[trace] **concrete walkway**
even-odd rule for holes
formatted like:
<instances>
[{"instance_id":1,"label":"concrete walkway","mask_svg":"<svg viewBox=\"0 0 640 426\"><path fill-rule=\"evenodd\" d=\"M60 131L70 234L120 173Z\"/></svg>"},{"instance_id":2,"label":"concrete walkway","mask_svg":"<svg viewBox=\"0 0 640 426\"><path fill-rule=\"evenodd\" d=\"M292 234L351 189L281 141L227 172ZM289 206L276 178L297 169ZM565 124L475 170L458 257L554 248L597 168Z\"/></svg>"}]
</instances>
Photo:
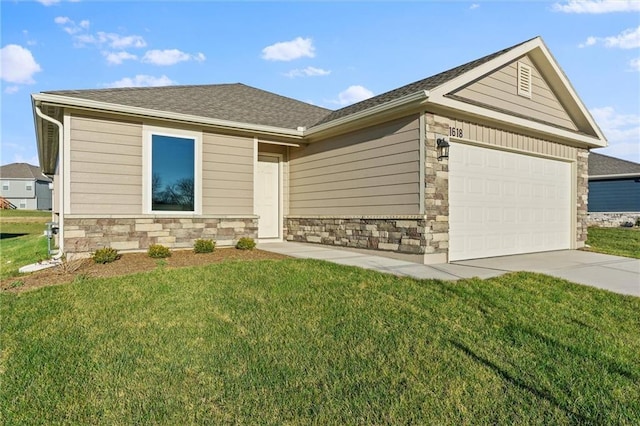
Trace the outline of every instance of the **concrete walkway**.
<instances>
[{"instance_id":1,"label":"concrete walkway","mask_svg":"<svg viewBox=\"0 0 640 426\"><path fill-rule=\"evenodd\" d=\"M299 258L308 258L324 260L340 264L365 268L398 275L404 275L422 279L454 280L473 277L486 278L498 276L507 272L518 271L538 272L564 279L577 283L595 287L626 295L640 296L640 260L576 250L567 250L460 261L447 264L424 265L376 255L375 252L367 253L351 251L347 249L311 244L283 242L279 243L258 243L259 249Z\"/></svg>"}]
</instances>

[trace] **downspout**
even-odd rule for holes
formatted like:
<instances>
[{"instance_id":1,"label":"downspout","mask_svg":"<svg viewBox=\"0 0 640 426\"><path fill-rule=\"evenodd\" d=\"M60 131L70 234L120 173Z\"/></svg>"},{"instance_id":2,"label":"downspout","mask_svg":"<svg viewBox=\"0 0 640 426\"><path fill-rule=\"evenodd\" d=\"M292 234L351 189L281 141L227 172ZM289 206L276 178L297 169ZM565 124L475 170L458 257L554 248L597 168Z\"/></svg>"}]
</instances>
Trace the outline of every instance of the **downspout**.
<instances>
[{"instance_id":1,"label":"downspout","mask_svg":"<svg viewBox=\"0 0 640 426\"><path fill-rule=\"evenodd\" d=\"M54 124L58 127L58 142L59 146L58 157L58 178L60 179L59 184L59 214L58 221L59 225L58 234L59 235L58 239L59 251L52 258L57 260L63 256L64 252L64 189L65 191L64 185L63 170L64 165L63 134L63 124L51 117L46 115L41 111L40 107L41 106L34 102L34 108L36 115L44 120Z\"/></svg>"}]
</instances>

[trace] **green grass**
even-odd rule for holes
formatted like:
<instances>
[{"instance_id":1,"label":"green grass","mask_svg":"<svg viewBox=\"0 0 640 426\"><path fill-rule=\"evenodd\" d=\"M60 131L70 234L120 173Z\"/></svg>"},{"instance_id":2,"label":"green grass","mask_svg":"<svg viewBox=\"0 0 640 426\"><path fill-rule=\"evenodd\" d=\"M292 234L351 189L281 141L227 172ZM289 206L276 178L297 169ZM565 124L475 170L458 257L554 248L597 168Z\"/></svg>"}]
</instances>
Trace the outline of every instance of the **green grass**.
<instances>
[{"instance_id":1,"label":"green grass","mask_svg":"<svg viewBox=\"0 0 640 426\"><path fill-rule=\"evenodd\" d=\"M640 424L640 298L623 296L533 273L515 273L488 280L473 279L456 282L422 281L311 260L229 262L198 268L166 270L109 279L84 279L75 283L18 294L0 293L0 424L453 424Z\"/></svg>"},{"instance_id":2,"label":"green grass","mask_svg":"<svg viewBox=\"0 0 640 426\"><path fill-rule=\"evenodd\" d=\"M49 211L27 210L17 209L10 210L12 209L0 209L0 218L26 217L32 217L51 218L51 212Z\"/></svg>"},{"instance_id":3,"label":"green grass","mask_svg":"<svg viewBox=\"0 0 640 426\"><path fill-rule=\"evenodd\" d=\"M19 275L18 269L22 266L30 264L47 258L47 239L42 235L46 228L45 223L51 219L51 212L23 210L0 210L0 279Z\"/></svg>"},{"instance_id":4,"label":"green grass","mask_svg":"<svg viewBox=\"0 0 640 426\"><path fill-rule=\"evenodd\" d=\"M588 239L586 243L590 246L589 250L602 253L635 258L640 258L640 228L608 228L590 227L588 230Z\"/></svg>"}]
</instances>

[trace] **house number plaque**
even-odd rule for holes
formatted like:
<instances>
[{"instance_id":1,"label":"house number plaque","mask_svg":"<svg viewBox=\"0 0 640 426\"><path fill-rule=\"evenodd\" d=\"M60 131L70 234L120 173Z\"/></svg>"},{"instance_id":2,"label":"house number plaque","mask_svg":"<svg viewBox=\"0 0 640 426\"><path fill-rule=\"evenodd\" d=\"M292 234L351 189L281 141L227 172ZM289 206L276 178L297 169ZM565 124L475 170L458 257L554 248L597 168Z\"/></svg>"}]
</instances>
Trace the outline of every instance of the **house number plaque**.
<instances>
[{"instance_id":1,"label":"house number plaque","mask_svg":"<svg viewBox=\"0 0 640 426\"><path fill-rule=\"evenodd\" d=\"M453 137L462 138L463 136L463 130L462 128L450 127L449 130L449 136Z\"/></svg>"}]
</instances>

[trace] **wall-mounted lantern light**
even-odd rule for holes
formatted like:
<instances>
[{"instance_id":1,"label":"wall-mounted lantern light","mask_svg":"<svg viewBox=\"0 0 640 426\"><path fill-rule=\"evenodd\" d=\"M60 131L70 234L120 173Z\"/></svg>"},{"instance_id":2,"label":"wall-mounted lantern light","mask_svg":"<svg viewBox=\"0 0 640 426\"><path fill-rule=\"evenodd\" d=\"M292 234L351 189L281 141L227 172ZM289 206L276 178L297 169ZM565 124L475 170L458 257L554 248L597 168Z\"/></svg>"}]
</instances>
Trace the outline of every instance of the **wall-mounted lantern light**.
<instances>
[{"instance_id":1,"label":"wall-mounted lantern light","mask_svg":"<svg viewBox=\"0 0 640 426\"><path fill-rule=\"evenodd\" d=\"M437 138L437 144L438 158L437 156L438 161L440 161L444 158L448 158L449 156L449 149L450 145L448 141L443 137L439 137L441 138Z\"/></svg>"}]
</instances>

